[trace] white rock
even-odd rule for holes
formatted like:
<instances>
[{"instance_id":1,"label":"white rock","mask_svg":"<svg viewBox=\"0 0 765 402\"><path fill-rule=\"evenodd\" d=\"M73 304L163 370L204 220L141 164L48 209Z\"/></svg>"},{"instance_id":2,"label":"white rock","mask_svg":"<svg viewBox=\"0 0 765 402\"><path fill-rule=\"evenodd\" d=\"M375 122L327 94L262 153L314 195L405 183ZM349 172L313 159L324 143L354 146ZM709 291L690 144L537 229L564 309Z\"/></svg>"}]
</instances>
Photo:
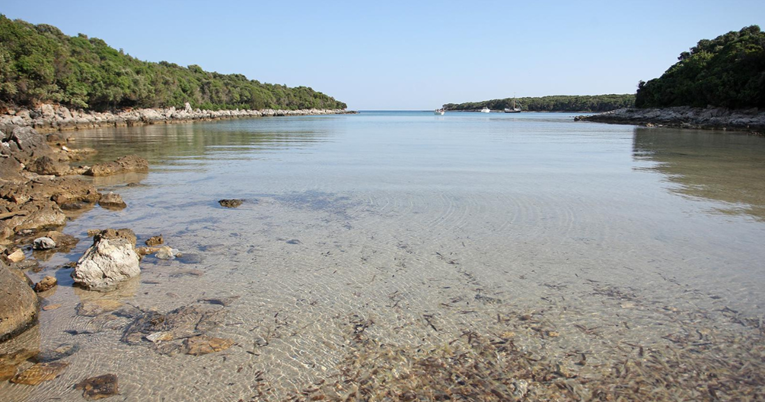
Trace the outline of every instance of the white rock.
<instances>
[{"instance_id":1,"label":"white rock","mask_svg":"<svg viewBox=\"0 0 765 402\"><path fill-rule=\"evenodd\" d=\"M56 244L54 240L48 237L42 237L35 239L33 243L33 248L36 250L47 250L56 248Z\"/></svg>"},{"instance_id":2,"label":"white rock","mask_svg":"<svg viewBox=\"0 0 765 402\"><path fill-rule=\"evenodd\" d=\"M76 283L90 289L104 288L140 274L139 257L133 246L128 240L121 238L100 238L83 254L73 272L72 277Z\"/></svg>"}]
</instances>

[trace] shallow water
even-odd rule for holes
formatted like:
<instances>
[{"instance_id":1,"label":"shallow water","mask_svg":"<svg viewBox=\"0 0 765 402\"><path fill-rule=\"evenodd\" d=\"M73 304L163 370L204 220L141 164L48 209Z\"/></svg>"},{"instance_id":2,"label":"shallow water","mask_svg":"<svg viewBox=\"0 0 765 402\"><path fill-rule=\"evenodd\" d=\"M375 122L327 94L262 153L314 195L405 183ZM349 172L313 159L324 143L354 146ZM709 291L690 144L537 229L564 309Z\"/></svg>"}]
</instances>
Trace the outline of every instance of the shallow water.
<instances>
[{"instance_id":1,"label":"shallow water","mask_svg":"<svg viewBox=\"0 0 765 402\"><path fill-rule=\"evenodd\" d=\"M626 343L659 350L674 346L677 334L711 331L724 344L730 336L761 336L757 321L765 311L765 138L736 133L666 129L574 122L571 114L516 114L367 112L356 115L254 119L194 124L124 128L77 132L75 146L99 149L93 162L135 153L150 160L150 174L94 179L99 189L119 192L129 206L119 213L97 207L69 223L64 232L83 239L72 253L53 255L31 279L55 274L61 286L43 302L63 306L41 313L39 348L46 350L68 343L80 346L60 378L34 387L1 383L0 394L7 400L82 400L73 385L85 378L113 372L119 376L120 395L112 400L281 400L339 372L363 321L365 334L381 343L422 350L449 343L467 330L496 335L512 329L523 351L565 363L573 353L587 353L590 359L581 376L605 368ZM131 346L119 341L127 319L77 316L74 308L83 300L108 297L145 310L169 311L207 298L239 296L226 308L226 323L210 334L235 340L233 348L204 356L162 355L145 346ZM56 268L78 258L89 245L88 228L133 228L141 242L159 233L185 256L172 262L144 258L141 277L108 294L73 289L69 270ZM218 199L244 198L239 209L221 208ZM504 317L534 316L528 325Z\"/></svg>"}]
</instances>

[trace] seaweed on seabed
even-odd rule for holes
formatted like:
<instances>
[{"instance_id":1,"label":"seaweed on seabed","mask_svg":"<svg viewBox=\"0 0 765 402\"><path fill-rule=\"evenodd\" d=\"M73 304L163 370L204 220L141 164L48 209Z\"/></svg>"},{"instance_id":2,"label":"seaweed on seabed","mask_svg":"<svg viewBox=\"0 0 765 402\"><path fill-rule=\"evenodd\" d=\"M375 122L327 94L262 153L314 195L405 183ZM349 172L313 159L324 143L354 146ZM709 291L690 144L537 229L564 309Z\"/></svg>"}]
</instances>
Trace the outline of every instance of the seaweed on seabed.
<instances>
[{"instance_id":1,"label":"seaweed on seabed","mask_svg":"<svg viewBox=\"0 0 765 402\"><path fill-rule=\"evenodd\" d=\"M672 337L671 345L652 345L653 349L635 344L632 349L617 348L614 355L600 357L604 364L591 368L584 358L572 364L552 361L544 357L536 357L518 348L512 339L478 334L467 330L459 338L428 351L380 343L361 332L356 332L349 352L339 364L337 373L292 396L292 400L391 401L456 400L506 401L559 401L582 400L609 401L677 401L762 400L765 396L765 348L761 335L746 334L718 337L703 335L698 339Z\"/></svg>"}]
</instances>

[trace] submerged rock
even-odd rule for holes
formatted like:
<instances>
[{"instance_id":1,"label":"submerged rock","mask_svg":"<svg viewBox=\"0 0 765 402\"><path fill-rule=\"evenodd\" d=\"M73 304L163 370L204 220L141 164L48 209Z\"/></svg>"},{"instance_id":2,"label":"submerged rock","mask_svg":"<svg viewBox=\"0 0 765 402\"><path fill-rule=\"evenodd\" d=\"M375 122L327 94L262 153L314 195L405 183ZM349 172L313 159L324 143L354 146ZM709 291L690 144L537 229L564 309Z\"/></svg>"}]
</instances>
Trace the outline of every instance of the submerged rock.
<instances>
[{"instance_id":1,"label":"submerged rock","mask_svg":"<svg viewBox=\"0 0 765 402\"><path fill-rule=\"evenodd\" d=\"M224 310L210 307L190 306L185 306L172 311L166 314L150 311L140 315L126 328L121 338L122 342L133 345L140 344L145 341L154 342L161 340L179 340L204 334L222 324L226 314Z\"/></svg>"},{"instance_id":2,"label":"submerged rock","mask_svg":"<svg viewBox=\"0 0 765 402\"><path fill-rule=\"evenodd\" d=\"M116 210L120 210L126 208L127 204L125 203L120 195L112 192L107 193L102 195L99 201L99 205L105 209Z\"/></svg>"},{"instance_id":3,"label":"submerged rock","mask_svg":"<svg viewBox=\"0 0 765 402\"><path fill-rule=\"evenodd\" d=\"M135 250L135 235L128 229L113 230L108 229L101 232L94 237L94 243L83 255L79 260L72 274L75 283L89 289L101 289L109 287L117 283L140 274L139 257Z\"/></svg>"},{"instance_id":4,"label":"submerged rock","mask_svg":"<svg viewBox=\"0 0 765 402\"><path fill-rule=\"evenodd\" d=\"M77 315L84 316L94 317L104 313L116 310L122 307L123 303L117 300L103 299L99 299L95 300L89 300L81 302L76 308Z\"/></svg>"},{"instance_id":5,"label":"submerged rock","mask_svg":"<svg viewBox=\"0 0 765 402\"><path fill-rule=\"evenodd\" d=\"M219 204L224 207L229 208L236 208L243 204L243 200L241 199L221 199L223 200L219 200Z\"/></svg>"},{"instance_id":6,"label":"submerged rock","mask_svg":"<svg viewBox=\"0 0 765 402\"><path fill-rule=\"evenodd\" d=\"M187 338L184 342L185 353L191 355L195 355L195 356L217 352L227 349L233 345L234 341L228 339L205 336L196 336L191 338Z\"/></svg>"},{"instance_id":7,"label":"submerged rock","mask_svg":"<svg viewBox=\"0 0 765 402\"><path fill-rule=\"evenodd\" d=\"M83 390L83 397L88 400L95 400L109 397L118 394L118 380L116 374L107 374L86 379L75 385L75 389Z\"/></svg>"},{"instance_id":8,"label":"submerged rock","mask_svg":"<svg viewBox=\"0 0 765 402\"><path fill-rule=\"evenodd\" d=\"M38 363L16 375L10 380L13 383L29 385L37 385L45 381L49 381L55 379L69 364L65 362L53 362L49 363Z\"/></svg>"}]
</instances>

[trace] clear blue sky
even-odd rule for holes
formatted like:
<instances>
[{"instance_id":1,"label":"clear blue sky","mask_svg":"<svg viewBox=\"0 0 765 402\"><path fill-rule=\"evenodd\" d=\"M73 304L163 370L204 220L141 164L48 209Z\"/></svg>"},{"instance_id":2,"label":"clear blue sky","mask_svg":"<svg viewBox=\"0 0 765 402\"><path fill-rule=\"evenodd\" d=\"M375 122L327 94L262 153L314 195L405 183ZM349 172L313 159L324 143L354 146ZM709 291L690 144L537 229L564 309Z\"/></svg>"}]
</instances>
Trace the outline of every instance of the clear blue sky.
<instances>
[{"instance_id":1,"label":"clear blue sky","mask_svg":"<svg viewBox=\"0 0 765 402\"><path fill-rule=\"evenodd\" d=\"M755 24L765 29L765 1L732 0L658 1L459 1L418 2L414 1L288 1L96 1L2 0L0 12L10 18L57 26L68 35L82 33L105 40L108 44L142 60L173 62L182 65L198 64L206 70L224 73L241 73L252 79L291 86L309 86L347 103L350 109L432 109L442 104L510 97L618 93L634 93L638 81L658 77L686 50L701 39L711 39L726 32Z\"/></svg>"}]
</instances>

